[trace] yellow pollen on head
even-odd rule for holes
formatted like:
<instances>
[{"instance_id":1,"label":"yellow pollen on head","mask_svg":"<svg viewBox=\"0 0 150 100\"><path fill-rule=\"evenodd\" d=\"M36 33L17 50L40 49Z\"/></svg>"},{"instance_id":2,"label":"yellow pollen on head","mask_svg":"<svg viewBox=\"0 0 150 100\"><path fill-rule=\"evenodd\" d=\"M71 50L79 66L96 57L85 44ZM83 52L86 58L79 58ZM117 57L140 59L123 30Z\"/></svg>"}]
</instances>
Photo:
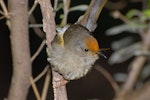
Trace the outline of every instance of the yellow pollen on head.
<instances>
[{"instance_id":1,"label":"yellow pollen on head","mask_svg":"<svg viewBox=\"0 0 150 100\"><path fill-rule=\"evenodd\" d=\"M85 40L85 42L89 50L95 52L95 53L99 52L99 48L97 40L91 36L89 38L88 36Z\"/></svg>"}]
</instances>

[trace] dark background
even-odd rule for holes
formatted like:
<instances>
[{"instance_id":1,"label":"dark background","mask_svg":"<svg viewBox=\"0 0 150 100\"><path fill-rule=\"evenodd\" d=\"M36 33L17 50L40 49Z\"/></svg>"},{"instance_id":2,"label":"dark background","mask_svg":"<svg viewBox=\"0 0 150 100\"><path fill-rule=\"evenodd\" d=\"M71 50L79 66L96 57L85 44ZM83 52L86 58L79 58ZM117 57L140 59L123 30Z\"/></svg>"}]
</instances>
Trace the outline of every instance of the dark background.
<instances>
[{"instance_id":1,"label":"dark background","mask_svg":"<svg viewBox=\"0 0 150 100\"><path fill-rule=\"evenodd\" d=\"M67 86L67 91L69 100L84 100L91 99L106 100L110 100L114 97L114 93L113 89L110 84L101 73L100 74L97 70L93 69L87 76L75 81L70 81ZM110 14L113 10L106 8L104 8L98 20L98 26L94 33L93 34L97 39L101 48L110 48L110 50L103 52L107 56L107 60L102 57L96 62L98 63L106 69L112 75L117 72L126 72L127 70L127 66L128 62L111 66L107 62L109 58L113 51L111 50L111 42L120 38L124 36L125 35L113 36L109 36L109 37L105 35L105 31L111 27L122 23L121 21L117 19L113 19L110 15ZM11 79L12 71L12 63L11 54L10 41L10 37L9 39L10 34L9 30L5 23L7 21L4 19L0 21L0 100L4 100L2 99L6 97L8 92ZM46 58L45 47L43 50L33 63L33 77L37 76L43 69L47 63ZM31 55L36 51L42 40L35 34L34 33L32 29L30 29L30 39ZM140 3L136 3L128 2L128 0L127 0L128 4L128 5L120 11L124 14L130 9L135 8L140 8L141 4ZM77 12L71 12L69 15L68 23L72 23L76 22L76 21L80 15L84 13L85 12L79 12L75 11ZM39 6L38 6L34 12L34 14L38 23L41 23L41 16ZM89 0L72 0L71 6L72 6L85 3L87 4L91 1ZM28 96L28 100L35 100L35 97L33 92L31 88ZM43 90L42 89L44 78L43 78L37 82L37 84L39 88L39 90ZM48 93L48 99L46 100L50 100L53 98L52 94L53 94L51 86ZM60 23L59 16L62 12L62 10L60 10L56 17L56 23ZM118 2L114 0L113 0L111 1Z\"/></svg>"}]
</instances>

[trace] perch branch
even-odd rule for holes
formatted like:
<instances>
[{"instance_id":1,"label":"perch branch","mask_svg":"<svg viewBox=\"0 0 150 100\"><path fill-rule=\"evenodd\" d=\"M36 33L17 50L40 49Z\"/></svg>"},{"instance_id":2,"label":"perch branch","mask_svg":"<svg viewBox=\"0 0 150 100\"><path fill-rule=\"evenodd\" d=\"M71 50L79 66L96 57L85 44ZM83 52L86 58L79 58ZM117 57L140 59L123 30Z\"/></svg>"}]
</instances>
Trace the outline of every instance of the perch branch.
<instances>
[{"instance_id":1,"label":"perch branch","mask_svg":"<svg viewBox=\"0 0 150 100\"><path fill-rule=\"evenodd\" d=\"M43 17L43 29L46 34L47 43L47 47L50 48L51 48L51 42L53 39L56 33L56 27L55 22L54 20L53 9L49 0L39 0L39 4L40 4ZM61 87L56 88L58 89L57 90L54 88L53 87L54 91L54 96L54 100L67 100L66 88L65 85ZM57 79L60 78L53 74L53 79ZM53 86L55 86L55 82L53 82ZM55 94L55 93L57 93L59 94Z\"/></svg>"},{"instance_id":2,"label":"perch branch","mask_svg":"<svg viewBox=\"0 0 150 100\"><path fill-rule=\"evenodd\" d=\"M46 39L47 43L46 41L48 47L51 47L51 43L54 38L54 37L56 33L56 26L53 14L53 9L49 0L38 0L41 8L41 10L43 17L43 29L46 34L46 37L47 41Z\"/></svg>"},{"instance_id":3,"label":"perch branch","mask_svg":"<svg viewBox=\"0 0 150 100\"><path fill-rule=\"evenodd\" d=\"M58 73L53 70L52 69L53 78L53 82L54 96L54 100L69 100L67 98L67 94L66 96L67 92L65 91L63 91L67 89L66 88L64 85L60 86L57 86L57 82L61 81L59 80L64 80L64 78Z\"/></svg>"}]
</instances>

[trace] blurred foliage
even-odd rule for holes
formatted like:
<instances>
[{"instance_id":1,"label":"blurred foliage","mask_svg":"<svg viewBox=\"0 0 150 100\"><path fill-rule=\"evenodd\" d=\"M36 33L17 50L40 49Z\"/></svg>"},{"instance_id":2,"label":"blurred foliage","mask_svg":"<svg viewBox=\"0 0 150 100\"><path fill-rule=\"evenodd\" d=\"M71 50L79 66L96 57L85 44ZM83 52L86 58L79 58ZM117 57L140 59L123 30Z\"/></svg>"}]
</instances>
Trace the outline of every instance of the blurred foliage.
<instances>
[{"instance_id":1,"label":"blurred foliage","mask_svg":"<svg viewBox=\"0 0 150 100\"><path fill-rule=\"evenodd\" d=\"M88 5L86 4L78 4L80 5L70 6L70 8L66 10L69 10L67 11L68 13L68 14L74 11L86 11L88 7ZM63 3L64 2L60 1L59 0L57 8L55 9L55 13L57 13L61 10L63 10ZM64 17L68 17L63 15L65 14L63 13L61 14L59 14L59 17L61 21Z\"/></svg>"},{"instance_id":2,"label":"blurred foliage","mask_svg":"<svg viewBox=\"0 0 150 100\"><path fill-rule=\"evenodd\" d=\"M142 34L143 34L145 30L149 28L150 18L150 9L144 9L143 11L136 9L131 9L125 14L127 15L122 15L118 17L120 19L124 19L119 17L123 17L127 19L127 22L124 22L123 24L116 26L113 27L107 30L106 33L109 36L116 36L120 34L124 34L128 33L129 35L127 37L123 37L119 40L114 41L111 45L111 47L114 51L114 52L109 59L109 63L112 64L122 63L128 60L133 60L130 58L133 58L140 55L150 56L150 52L144 53L145 52L141 50L142 40ZM144 67L140 76L139 83L141 83L141 82L149 77L150 77L150 62L148 62ZM114 76L115 80L117 80L119 82L124 82L127 76L127 74L123 73L116 73ZM141 37L141 40L135 41L136 36L132 37L134 36L130 35L134 33L136 35ZM150 2L150 0L149 0L149 4ZM130 66L129 67L130 69Z\"/></svg>"},{"instance_id":3,"label":"blurred foliage","mask_svg":"<svg viewBox=\"0 0 150 100\"><path fill-rule=\"evenodd\" d=\"M69 12L74 11L83 11L87 10L88 6L89 5L78 5L74 7L71 7L71 9L70 7Z\"/></svg>"}]
</instances>

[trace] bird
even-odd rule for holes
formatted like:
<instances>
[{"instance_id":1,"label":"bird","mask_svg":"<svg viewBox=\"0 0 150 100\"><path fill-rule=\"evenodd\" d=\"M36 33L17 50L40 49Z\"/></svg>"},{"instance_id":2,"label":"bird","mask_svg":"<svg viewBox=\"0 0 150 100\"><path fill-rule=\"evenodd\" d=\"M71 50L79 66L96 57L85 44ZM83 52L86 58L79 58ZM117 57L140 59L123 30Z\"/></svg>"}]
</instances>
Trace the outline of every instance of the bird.
<instances>
[{"instance_id":1,"label":"bird","mask_svg":"<svg viewBox=\"0 0 150 100\"><path fill-rule=\"evenodd\" d=\"M62 36L56 35L54 39L51 44L51 48L47 51L49 52L48 61L53 65L53 69L58 72L67 80L73 80L78 79L84 76L91 70L92 66L99 57L98 55L100 50L99 47L97 40L92 36L90 31L86 28L83 26L79 24L72 24L74 25L70 25L69 27ZM62 37L64 38L61 38Z\"/></svg>"},{"instance_id":2,"label":"bird","mask_svg":"<svg viewBox=\"0 0 150 100\"><path fill-rule=\"evenodd\" d=\"M96 22L101 11L103 7L107 0L92 0L87 10L83 16L79 18L79 20L75 23L68 26L66 28L64 32L58 32L51 43L51 47L48 47L47 49L48 59L47 57L48 62L52 65L53 70L57 72L63 76L65 80L74 80L79 79L85 76L92 68L92 67L97 59L99 58L99 55L103 55L100 51L99 45L97 40L92 36L92 33L95 29L97 25L96 26Z\"/></svg>"}]
</instances>

